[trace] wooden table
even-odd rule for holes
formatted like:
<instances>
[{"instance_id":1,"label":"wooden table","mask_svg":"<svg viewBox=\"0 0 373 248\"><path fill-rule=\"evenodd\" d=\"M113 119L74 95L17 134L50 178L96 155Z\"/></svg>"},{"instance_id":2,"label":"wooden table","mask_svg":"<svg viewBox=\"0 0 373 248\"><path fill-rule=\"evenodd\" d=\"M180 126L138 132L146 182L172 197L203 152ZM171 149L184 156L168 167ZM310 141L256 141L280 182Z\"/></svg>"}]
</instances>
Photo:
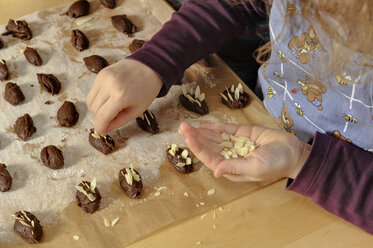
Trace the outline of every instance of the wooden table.
<instances>
[{"instance_id":1,"label":"wooden table","mask_svg":"<svg viewBox=\"0 0 373 248\"><path fill-rule=\"evenodd\" d=\"M225 204L222 209L217 208L208 211L209 215L202 220L199 215L180 221L155 232L129 246L130 248L149 247L263 247L344 247L373 247L373 237L350 224L321 209L310 200L294 193L285 190L285 180L281 180L263 188ZM71 0L0 0L0 23L5 23L10 18L17 18L37 10L72 2ZM255 119L251 116L247 117L248 121L267 126L275 126L269 117L258 98L250 105L256 107L266 118ZM162 22L170 18L171 9L160 10L159 16ZM217 218L214 218L214 210ZM201 241L200 245L196 244Z\"/></svg>"}]
</instances>

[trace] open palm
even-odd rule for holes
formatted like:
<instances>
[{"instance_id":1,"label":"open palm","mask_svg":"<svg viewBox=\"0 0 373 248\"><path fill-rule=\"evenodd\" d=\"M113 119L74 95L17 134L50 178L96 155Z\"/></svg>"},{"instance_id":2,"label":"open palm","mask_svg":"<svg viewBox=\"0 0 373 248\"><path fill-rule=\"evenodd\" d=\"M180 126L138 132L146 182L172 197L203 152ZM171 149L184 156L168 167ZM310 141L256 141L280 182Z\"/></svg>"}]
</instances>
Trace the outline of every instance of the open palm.
<instances>
[{"instance_id":1,"label":"open palm","mask_svg":"<svg viewBox=\"0 0 373 248\"><path fill-rule=\"evenodd\" d=\"M224 176L233 181L258 181L267 180L284 177L289 177L294 178L304 163L309 153L310 146L304 143L292 135L280 130L271 129L260 126L228 124L221 123L213 124L204 124L196 128L185 122L179 126L179 133L186 137L186 142L190 150L208 167L213 170L216 177ZM221 134L223 133L231 134L238 137L242 136L250 138L258 146L254 151L250 152L246 158L241 158L225 160L219 153L223 150L219 145L223 140Z\"/></svg>"}]
</instances>

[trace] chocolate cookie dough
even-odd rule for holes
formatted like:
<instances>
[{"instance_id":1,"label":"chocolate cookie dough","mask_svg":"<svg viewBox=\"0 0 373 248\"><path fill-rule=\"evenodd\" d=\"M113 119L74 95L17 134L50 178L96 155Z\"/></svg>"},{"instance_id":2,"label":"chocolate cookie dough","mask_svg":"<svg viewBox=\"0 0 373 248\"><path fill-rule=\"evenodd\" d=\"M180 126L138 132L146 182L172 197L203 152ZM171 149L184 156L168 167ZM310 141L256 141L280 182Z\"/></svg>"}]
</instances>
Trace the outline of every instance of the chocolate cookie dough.
<instances>
[{"instance_id":1,"label":"chocolate cookie dough","mask_svg":"<svg viewBox=\"0 0 373 248\"><path fill-rule=\"evenodd\" d=\"M185 174L190 173L193 171L193 167L192 160L189 156L188 151L187 149L178 148L176 144L172 144L172 146L167 149L167 158L168 160L175 169L181 173Z\"/></svg>"},{"instance_id":2,"label":"chocolate cookie dough","mask_svg":"<svg viewBox=\"0 0 373 248\"><path fill-rule=\"evenodd\" d=\"M154 115L150 110L146 110L141 116L136 118L136 121L139 126L145 131L150 133L155 134L159 132L158 124Z\"/></svg>"},{"instance_id":3,"label":"chocolate cookie dough","mask_svg":"<svg viewBox=\"0 0 373 248\"><path fill-rule=\"evenodd\" d=\"M37 75L38 81L42 88L44 90L48 92L53 95L58 94L61 88L61 85L59 80L52 74L40 74L38 73Z\"/></svg>"},{"instance_id":4,"label":"chocolate cookie dough","mask_svg":"<svg viewBox=\"0 0 373 248\"><path fill-rule=\"evenodd\" d=\"M15 133L16 131L17 136L25 141L30 137L36 132L36 128L35 127L32 119L30 115L29 114L25 114L25 115L18 118L15 123L14 127Z\"/></svg>"},{"instance_id":5,"label":"chocolate cookie dough","mask_svg":"<svg viewBox=\"0 0 373 248\"><path fill-rule=\"evenodd\" d=\"M111 9L115 8L116 6L116 0L100 0L101 4L105 7Z\"/></svg>"},{"instance_id":6,"label":"chocolate cookie dough","mask_svg":"<svg viewBox=\"0 0 373 248\"><path fill-rule=\"evenodd\" d=\"M88 57L83 58L83 60L85 63L85 64L89 71L90 71L97 74L98 73L104 68L109 65L105 58L102 57L97 55L93 55Z\"/></svg>"},{"instance_id":7,"label":"chocolate cookie dough","mask_svg":"<svg viewBox=\"0 0 373 248\"><path fill-rule=\"evenodd\" d=\"M72 18L76 18L87 15L89 12L90 7L90 3L88 1L84 0L81 0L74 2L69 8L65 14Z\"/></svg>"},{"instance_id":8,"label":"chocolate cookie dough","mask_svg":"<svg viewBox=\"0 0 373 248\"><path fill-rule=\"evenodd\" d=\"M22 20L18 21L13 21L15 20L10 19L6 27L7 32L3 33L3 35L10 35L10 33L13 37L18 38L24 40L30 40L32 37L32 33L28 26L28 24L27 22Z\"/></svg>"},{"instance_id":9,"label":"chocolate cookie dough","mask_svg":"<svg viewBox=\"0 0 373 248\"><path fill-rule=\"evenodd\" d=\"M134 39L129 46L129 49L131 53L133 53L137 50L141 48L143 47L141 46L143 46L145 42L144 40Z\"/></svg>"},{"instance_id":10,"label":"chocolate cookie dough","mask_svg":"<svg viewBox=\"0 0 373 248\"><path fill-rule=\"evenodd\" d=\"M63 167L64 165L64 159L62 151L57 148L56 146L51 145L43 148L40 155L42 163L51 169L58 169Z\"/></svg>"},{"instance_id":11,"label":"chocolate cookie dough","mask_svg":"<svg viewBox=\"0 0 373 248\"><path fill-rule=\"evenodd\" d=\"M0 37L0 49L1 49L5 47L5 43Z\"/></svg>"},{"instance_id":12,"label":"chocolate cookie dough","mask_svg":"<svg viewBox=\"0 0 373 248\"><path fill-rule=\"evenodd\" d=\"M104 137L100 135L93 129L90 130L89 139L89 143L97 150L106 155L110 153L114 150L115 144L114 140L108 135L107 135Z\"/></svg>"},{"instance_id":13,"label":"chocolate cookie dough","mask_svg":"<svg viewBox=\"0 0 373 248\"><path fill-rule=\"evenodd\" d=\"M5 60L0 59L0 81L3 81L8 79L9 74L7 65Z\"/></svg>"},{"instance_id":14,"label":"chocolate cookie dough","mask_svg":"<svg viewBox=\"0 0 373 248\"><path fill-rule=\"evenodd\" d=\"M85 34L79 30L77 29L76 29L72 31L72 36L71 41L76 50L80 52L86 49L88 49L89 45L89 41Z\"/></svg>"},{"instance_id":15,"label":"chocolate cookie dough","mask_svg":"<svg viewBox=\"0 0 373 248\"><path fill-rule=\"evenodd\" d=\"M28 62L33 65L37 66L41 66L42 64L42 60L40 56L36 50L32 48L28 47L25 48L24 54Z\"/></svg>"},{"instance_id":16,"label":"chocolate cookie dough","mask_svg":"<svg viewBox=\"0 0 373 248\"><path fill-rule=\"evenodd\" d=\"M137 27L127 18L127 15L117 15L111 17L112 25L119 31L124 33L128 35L128 37L132 37L135 32L137 31Z\"/></svg>"},{"instance_id":17,"label":"chocolate cookie dough","mask_svg":"<svg viewBox=\"0 0 373 248\"><path fill-rule=\"evenodd\" d=\"M20 88L16 83L8 82L5 86L5 90L4 97L6 101L15 106L24 101L25 99L24 95Z\"/></svg>"},{"instance_id":18,"label":"chocolate cookie dough","mask_svg":"<svg viewBox=\"0 0 373 248\"><path fill-rule=\"evenodd\" d=\"M204 99L205 99L205 94L200 92L200 88L198 85L194 93L188 91L185 85L182 85L182 88L183 94L179 96L179 100L182 105L187 109L191 111L199 114L204 115L209 113L209 110L207 105Z\"/></svg>"},{"instance_id":19,"label":"chocolate cookie dough","mask_svg":"<svg viewBox=\"0 0 373 248\"><path fill-rule=\"evenodd\" d=\"M0 190L1 192L5 192L9 190L11 188L12 182L12 178L6 168L6 165L0 163Z\"/></svg>"},{"instance_id":20,"label":"chocolate cookie dough","mask_svg":"<svg viewBox=\"0 0 373 248\"><path fill-rule=\"evenodd\" d=\"M99 207L100 202L101 198L99 191L96 185L96 178L91 181L93 182L83 181L78 185L74 187L77 189L76 196L76 200L78 204L78 206L82 208L85 212L93 214Z\"/></svg>"},{"instance_id":21,"label":"chocolate cookie dough","mask_svg":"<svg viewBox=\"0 0 373 248\"><path fill-rule=\"evenodd\" d=\"M22 239L31 244L35 244L39 243L41 239L43 234L43 230L39 220L38 220L36 216L29 212L25 211L19 211L12 215L15 219L14 225L13 227L14 229Z\"/></svg>"},{"instance_id":22,"label":"chocolate cookie dough","mask_svg":"<svg viewBox=\"0 0 373 248\"><path fill-rule=\"evenodd\" d=\"M61 126L70 127L76 124L78 120L79 116L79 114L76 109L75 105L71 102L69 101L65 101L61 107L59 109L57 113L57 118Z\"/></svg>"},{"instance_id":23,"label":"chocolate cookie dough","mask_svg":"<svg viewBox=\"0 0 373 248\"><path fill-rule=\"evenodd\" d=\"M132 165L131 163L131 168L123 168L123 169L119 171L119 182L121 187L126 194L131 198L139 198L143 187L142 180L140 175L138 171L134 170Z\"/></svg>"},{"instance_id":24,"label":"chocolate cookie dough","mask_svg":"<svg viewBox=\"0 0 373 248\"><path fill-rule=\"evenodd\" d=\"M226 88L226 90L221 93L222 101L222 103L228 106L229 108L234 109L244 108L248 104L249 100L250 99L248 94L247 93L243 91L242 85L239 83L236 89L233 84L230 89Z\"/></svg>"}]
</instances>

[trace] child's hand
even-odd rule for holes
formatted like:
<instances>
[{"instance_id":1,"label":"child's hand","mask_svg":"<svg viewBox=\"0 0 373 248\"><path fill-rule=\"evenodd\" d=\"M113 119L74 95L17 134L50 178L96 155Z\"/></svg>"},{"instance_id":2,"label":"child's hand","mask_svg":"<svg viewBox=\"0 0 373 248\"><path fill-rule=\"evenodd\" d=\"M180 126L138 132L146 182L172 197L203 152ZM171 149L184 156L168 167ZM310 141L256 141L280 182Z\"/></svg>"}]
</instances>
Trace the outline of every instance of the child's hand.
<instances>
[{"instance_id":1,"label":"child's hand","mask_svg":"<svg viewBox=\"0 0 373 248\"><path fill-rule=\"evenodd\" d=\"M186 137L186 142L191 151L208 167L213 170L216 177L224 176L233 181L258 181L274 179L284 177L295 178L305 162L310 152L310 145L306 144L299 140L294 136L283 131L258 126L227 124L220 123L216 124L206 124L202 125L198 128L194 128L190 124L183 122L179 128L179 133ZM247 158L233 159L226 160L219 153L223 150L219 145L223 140L221 136L222 132L239 137L244 136L249 138L254 141L256 145L260 145L254 151L250 152Z\"/></svg>"},{"instance_id":2,"label":"child's hand","mask_svg":"<svg viewBox=\"0 0 373 248\"><path fill-rule=\"evenodd\" d=\"M86 101L89 109L95 117L95 130L102 135L106 135L109 131L122 126L131 120L141 115L157 96L162 86L162 82L154 71L138 61L128 59L124 59L101 70L97 76L93 86L88 95Z\"/></svg>"}]
</instances>

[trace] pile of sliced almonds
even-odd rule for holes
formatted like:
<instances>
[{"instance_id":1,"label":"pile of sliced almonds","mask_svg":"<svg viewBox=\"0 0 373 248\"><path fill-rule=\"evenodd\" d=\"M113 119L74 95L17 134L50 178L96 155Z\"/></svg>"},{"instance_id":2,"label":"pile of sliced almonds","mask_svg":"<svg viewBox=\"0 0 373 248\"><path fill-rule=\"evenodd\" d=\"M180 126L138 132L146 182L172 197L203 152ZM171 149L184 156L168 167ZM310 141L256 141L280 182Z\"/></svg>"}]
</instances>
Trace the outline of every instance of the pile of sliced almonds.
<instances>
[{"instance_id":1,"label":"pile of sliced almonds","mask_svg":"<svg viewBox=\"0 0 373 248\"><path fill-rule=\"evenodd\" d=\"M183 149L182 154L181 152L181 157L187 161L185 163L181 162L179 162L178 161L177 166L182 167L186 165L190 165L192 164L192 160L191 157L190 157L187 149ZM176 156L176 152L180 151L179 150L178 146L176 144L172 144L169 151L168 151L171 155L175 157ZM178 156L180 156L179 154Z\"/></svg>"},{"instance_id":2,"label":"pile of sliced almonds","mask_svg":"<svg viewBox=\"0 0 373 248\"><path fill-rule=\"evenodd\" d=\"M150 110L146 110L140 117L143 121L145 118L147 122L150 127L150 125L149 117L152 119L154 119L154 117Z\"/></svg>"},{"instance_id":3,"label":"pile of sliced almonds","mask_svg":"<svg viewBox=\"0 0 373 248\"><path fill-rule=\"evenodd\" d=\"M202 94L199 86L197 86L195 92L189 91L188 90L185 84L183 84L182 87L182 91L184 96L191 102L196 102L200 107L202 106L201 103L205 98L205 94L203 92Z\"/></svg>"},{"instance_id":4,"label":"pile of sliced almonds","mask_svg":"<svg viewBox=\"0 0 373 248\"><path fill-rule=\"evenodd\" d=\"M241 157L247 157L247 155L257 147L252 140L246 137L238 137L224 133L222 133L223 143L222 141L219 145L224 149L220 153L225 159L229 159L233 158L233 159Z\"/></svg>"},{"instance_id":5,"label":"pile of sliced almonds","mask_svg":"<svg viewBox=\"0 0 373 248\"><path fill-rule=\"evenodd\" d=\"M226 101L230 101L229 100L233 102L235 98L235 100L238 100L239 98L241 93L242 95L243 91L243 88L241 83L239 83L235 89L235 87L233 84L230 89L226 88L227 96L225 94L221 93L222 98ZM233 100L232 94L234 97L234 99ZM227 97L228 95L228 99Z\"/></svg>"},{"instance_id":6,"label":"pile of sliced almonds","mask_svg":"<svg viewBox=\"0 0 373 248\"><path fill-rule=\"evenodd\" d=\"M78 191L82 193L92 202L96 200L96 197L91 193L86 192L82 186L78 185L75 186L75 187ZM95 192L96 186L96 178L95 178L91 181L90 186L82 181L80 184L84 184L88 189L89 187L91 192Z\"/></svg>"},{"instance_id":7,"label":"pile of sliced almonds","mask_svg":"<svg viewBox=\"0 0 373 248\"><path fill-rule=\"evenodd\" d=\"M124 176L126 180L129 185L132 185L133 181L133 180L138 181L140 181L140 178L138 174L134 171L133 166L131 163L131 168L129 169L130 168L125 168L126 172L125 175L122 170L121 172L123 176Z\"/></svg>"}]
</instances>

